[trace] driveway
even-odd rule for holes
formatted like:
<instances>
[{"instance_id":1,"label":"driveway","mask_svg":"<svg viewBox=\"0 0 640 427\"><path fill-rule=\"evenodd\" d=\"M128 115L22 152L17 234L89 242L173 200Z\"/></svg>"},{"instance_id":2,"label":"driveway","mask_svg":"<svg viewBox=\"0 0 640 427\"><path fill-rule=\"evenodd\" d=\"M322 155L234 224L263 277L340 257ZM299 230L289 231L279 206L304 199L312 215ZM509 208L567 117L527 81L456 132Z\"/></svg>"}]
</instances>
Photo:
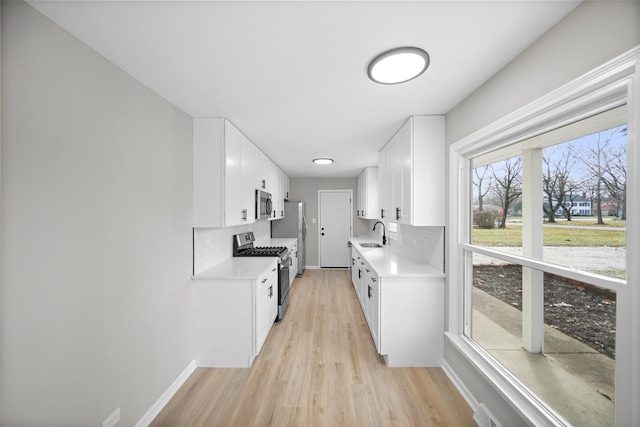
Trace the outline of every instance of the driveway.
<instances>
[{"instance_id":1,"label":"driveway","mask_svg":"<svg viewBox=\"0 0 640 427\"><path fill-rule=\"evenodd\" d=\"M603 272L611 270L626 270L626 249L617 247L572 247L568 246L562 247L548 246L543 248L543 260L545 261L564 266L594 272ZM493 264L497 265L507 263L497 259L478 254L474 254L474 264ZM516 255L522 255L522 248L518 247L491 247L493 249Z\"/></svg>"}]
</instances>

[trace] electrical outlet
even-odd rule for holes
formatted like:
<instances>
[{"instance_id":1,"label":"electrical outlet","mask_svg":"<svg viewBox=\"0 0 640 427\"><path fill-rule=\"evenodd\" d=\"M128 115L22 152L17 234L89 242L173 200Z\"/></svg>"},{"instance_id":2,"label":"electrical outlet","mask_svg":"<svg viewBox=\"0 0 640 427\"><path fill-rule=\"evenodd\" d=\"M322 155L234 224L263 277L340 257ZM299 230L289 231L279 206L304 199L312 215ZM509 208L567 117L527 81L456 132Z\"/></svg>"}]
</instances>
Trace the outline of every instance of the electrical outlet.
<instances>
[{"instance_id":1,"label":"electrical outlet","mask_svg":"<svg viewBox=\"0 0 640 427\"><path fill-rule=\"evenodd\" d=\"M120 408L118 408L102 423L102 427L113 427L117 424L120 419Z\"/></svg>"}]
</instances>

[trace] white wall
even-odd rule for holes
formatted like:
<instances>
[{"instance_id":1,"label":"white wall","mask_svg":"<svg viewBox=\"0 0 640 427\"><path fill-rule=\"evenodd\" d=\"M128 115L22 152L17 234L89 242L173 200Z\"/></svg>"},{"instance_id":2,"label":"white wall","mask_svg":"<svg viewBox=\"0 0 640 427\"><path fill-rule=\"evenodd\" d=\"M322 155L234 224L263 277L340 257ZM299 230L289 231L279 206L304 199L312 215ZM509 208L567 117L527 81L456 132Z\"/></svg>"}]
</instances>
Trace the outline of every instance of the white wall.
<instances>
[{"instance_id":1,"label":"white wall","mask_svg":"<svg viewBox=\"0 0 640 427\"><path fill-rule=\"evenodd\" d=\"M191 118L144 87L23 2L2 2L2 269L0 295L0 425L98 426L119 406L124 427L135 424L193 359L191 288Z\"/></svg>"},{"instance_id":2,"label":"white wall","mask_svg":"<svg viewBox=\"0 0 640 427\"><path fill-rule=\"evenodd\" d=\"M589 1L583 3L564 19L466 99L447 114L447 143L451 144L465 136L490 124L498 119L539 98L620 54L640 44L640 2ZM495 391L455 348L447 344L445 348L445 360L480 402L485 403L504 425L521 425L522 421L515 412ZM447 283L447 290L461 283ZM446 246L456 243L448 241ZM448 188L446 194L451 194Z\"/></svg>"},{"instance_id":3,"label":"white wall","mask_svg":"<svg viewBox=\"0 0 640 427\"><path fill-rule=\"evenodd\" d=\"M290 185L291 200L301 200L306 202L306 215L308 226L306 244L306 265L319 267L318 241L318 225L319 221L318 190L352 190L352 197L353 235L356 236L367 232L369 221L357 218L356 213L357 187L357 178L291 178ZM317 223L312 223L315 217Z\"/></svg>"}]
</instances>

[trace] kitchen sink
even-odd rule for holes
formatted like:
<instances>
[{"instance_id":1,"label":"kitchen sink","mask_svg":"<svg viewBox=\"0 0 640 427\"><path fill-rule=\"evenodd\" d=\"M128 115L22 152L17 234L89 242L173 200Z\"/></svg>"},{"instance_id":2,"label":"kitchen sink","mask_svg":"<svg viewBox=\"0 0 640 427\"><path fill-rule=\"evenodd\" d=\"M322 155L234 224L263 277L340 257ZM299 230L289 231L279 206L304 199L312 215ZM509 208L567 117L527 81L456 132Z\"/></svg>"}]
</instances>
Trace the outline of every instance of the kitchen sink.
<instances>
[{"instance_id":1,"label":"kitchen sink","mask_svg":"<svg viewBox=\"0 0 640 427\"><path fill-rule=\"evenodd\" d=\"M369 248L382 248L383 246L383 245L376 243L360 243L358 244L362 247Z\"/></svg>"}]
</instances>

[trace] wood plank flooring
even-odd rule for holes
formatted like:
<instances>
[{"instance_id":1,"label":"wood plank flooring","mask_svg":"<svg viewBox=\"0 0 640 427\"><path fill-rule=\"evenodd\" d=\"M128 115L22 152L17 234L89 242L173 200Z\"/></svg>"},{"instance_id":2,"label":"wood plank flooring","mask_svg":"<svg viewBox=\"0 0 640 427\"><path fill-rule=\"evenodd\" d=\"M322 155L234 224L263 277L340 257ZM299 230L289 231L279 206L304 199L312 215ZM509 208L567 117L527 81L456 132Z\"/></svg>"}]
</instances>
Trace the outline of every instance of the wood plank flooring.
<instances>
[{"instance_id":1,"label":"wood plank flooring","mask_svg":"<svg viewBox=\"0 0 640 427\"><path fill-rule=\"evenodd\" d=\"M283 320L274 325L259 355L250 369L198 368L183 385L153 421L152 426L420 426L475 426L470 408L440 368L388 368L377 353L347 270L308 270L293 284L290 304Z\"/></svg>"}]
</instances>

